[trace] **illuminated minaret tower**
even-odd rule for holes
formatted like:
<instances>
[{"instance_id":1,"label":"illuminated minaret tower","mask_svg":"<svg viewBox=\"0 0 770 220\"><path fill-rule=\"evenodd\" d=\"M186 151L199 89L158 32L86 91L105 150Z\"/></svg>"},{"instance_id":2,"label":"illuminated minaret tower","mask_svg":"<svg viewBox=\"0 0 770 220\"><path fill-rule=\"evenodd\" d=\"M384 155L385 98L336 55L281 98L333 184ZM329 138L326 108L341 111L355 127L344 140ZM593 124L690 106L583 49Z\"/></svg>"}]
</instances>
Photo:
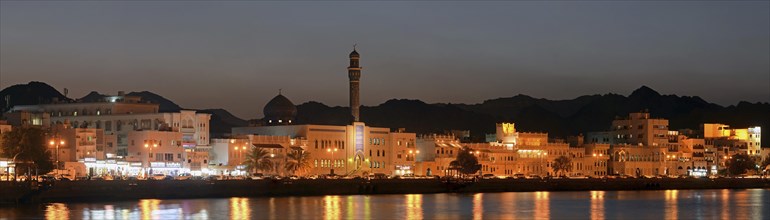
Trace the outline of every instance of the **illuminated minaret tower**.
<instances>
[{"instance_id":1,"label":"illuminated minaret tower","mask_svg":"<svg viewBox=\"0 0 770 220\"><path fill-rule=\"evenodd\" d=\"M354 50L349 54L350 64L348 70L349 79L350 87L350 105L351 113L354 118L354 122L359 122L359 110L360 106L359 97L359 82L361 75L361 69L362 69L359 65L359 55L354 46Z\"/></svg>"}]
</instances>

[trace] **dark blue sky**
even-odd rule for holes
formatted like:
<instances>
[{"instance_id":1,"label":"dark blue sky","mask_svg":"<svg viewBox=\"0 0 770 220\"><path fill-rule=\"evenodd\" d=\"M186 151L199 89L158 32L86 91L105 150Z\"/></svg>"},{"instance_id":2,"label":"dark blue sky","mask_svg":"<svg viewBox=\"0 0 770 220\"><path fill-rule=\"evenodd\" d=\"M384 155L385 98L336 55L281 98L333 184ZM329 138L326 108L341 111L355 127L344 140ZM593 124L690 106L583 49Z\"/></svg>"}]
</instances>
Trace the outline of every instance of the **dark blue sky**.
<instances>
[{"instance_id":1,"label":"dark blue sky","mask_svg":"<svg viewBox=\"0 0 770 220\"><path fill-rule=\"evenodd\" d=\"M114 95L118 91L152 91L168 98L187 108L225 108L243 118L261 118L263 105L283 87L284 94L298 104L311 100L333 105L347 105L347 55L354 43L358 43L363 65L361 92L363 105L375 105L392 98L420 99L429 102L477 103L486 99L524 94L548 99L570 99L584 94L611 93L627 94L644 84L664 94L695 95L722 105L736 104L739 100L770 102L770 1L715 2L678 1L670 2L601 1L381 2L199 2L171 1L107 2L85 1L11 2L3 0L0 4L0 87L31 81L45 81L58 89L69 88L69 97L80 97L93 90Z\"/></svg>"}]
</instances>

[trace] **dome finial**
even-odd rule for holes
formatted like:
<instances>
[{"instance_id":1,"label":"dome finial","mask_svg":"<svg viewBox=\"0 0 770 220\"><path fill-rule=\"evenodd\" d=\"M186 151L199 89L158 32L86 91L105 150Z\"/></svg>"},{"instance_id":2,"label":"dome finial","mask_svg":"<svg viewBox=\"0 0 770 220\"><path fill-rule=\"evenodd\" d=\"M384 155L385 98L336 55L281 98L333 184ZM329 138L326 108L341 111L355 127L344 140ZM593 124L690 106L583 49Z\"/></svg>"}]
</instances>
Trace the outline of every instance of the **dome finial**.
<instances>
[{"instance_id":1,"label":"dome finial","mask_svg":"<svg viewBox=\"0 0 770 220\"><path fill-rule=\"evenodd\" d=\"M279 92L278 95L281 95L282 89L279 88L278 91Z\"/></svg>"},{"instance_id":2,"label":"dome finial","mask_svg":"<svg viewBox=\"0 0 770 220\"><path fill-rule=\"evenodd\" d=\"M354 52L356 49L357 43L356 42L353 46Z\"/></svg>"}]
</instances>

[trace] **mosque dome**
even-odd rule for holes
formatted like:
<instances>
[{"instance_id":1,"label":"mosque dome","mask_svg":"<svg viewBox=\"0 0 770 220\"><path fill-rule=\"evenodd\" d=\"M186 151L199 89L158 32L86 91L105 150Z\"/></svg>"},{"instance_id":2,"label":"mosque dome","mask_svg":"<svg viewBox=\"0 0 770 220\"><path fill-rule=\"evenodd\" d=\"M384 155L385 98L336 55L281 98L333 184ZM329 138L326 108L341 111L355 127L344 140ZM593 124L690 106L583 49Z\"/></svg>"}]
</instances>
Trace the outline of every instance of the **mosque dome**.
<instances>
[{"instance_id":1,"label":"mosque dome","mask_svg":"<svg viewBox=\"0 0 770 220\"><path fill-rule=\"evenodd\" d=\"M354 50L350 53L349 57L352 58L356 58L360 57L359 53L355 50Z\"/></svg>"},{"instance_id":2,"label":"mosque dome","mask_svg":"<svg viewBox=\"0 0 770 220\"><path fill-rule=\"evenodd\" d=\"M267 124L292 124L293 120L297 113L297 109L295 105L287 98L283 95L279 94L267 103L264 108L263 111Z\"/></svg>"}]
</instances>

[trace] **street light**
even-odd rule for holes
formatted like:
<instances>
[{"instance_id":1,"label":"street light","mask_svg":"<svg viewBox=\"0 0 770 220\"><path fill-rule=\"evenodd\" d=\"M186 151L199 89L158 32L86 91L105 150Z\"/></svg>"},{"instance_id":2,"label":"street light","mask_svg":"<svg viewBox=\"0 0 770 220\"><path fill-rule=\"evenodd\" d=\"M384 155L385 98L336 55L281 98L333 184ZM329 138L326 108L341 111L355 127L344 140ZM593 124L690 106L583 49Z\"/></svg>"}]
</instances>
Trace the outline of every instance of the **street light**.
<instances>
[{"instance_id":1,"label":"street light","mask_svg":"<svg viewBox=\"0 0 770 220\"><path fill-rule=\"evenodd\" d=\"M145 140L144 142L144 146L147 150L148 148L148 165L150 168L151 170L151 165L150 161L151 161L150 157L152 157L152 152L153 148L157 148L158 146L158 144L156 140ZM156 159L157 161L157 158Z\"/></svg>"},{"instance_id":2,"label":"street light","mask_svg":"<svg viewBox=\"0 0 770 220\"><path fill-rule=\"evenodd\" d=\"M330 170L330 174L334 174L334 167L336 164L334 160L334 153L339 150L336 148L332 148L334 149L329 148L328 150L327 148L327 152L330 152L332 155L332 159L331 163L332 161L330 168L331 166Z\"/></svg>"},{"instance_id":3,"label":"street light","mask_svg":"<svg viewBox=\"0 0 770 220\"><path fill-rule=\"evenodd\" d=\"M412 166L409 168L413 171L411 171L414 175L416 168L415 170L416 162L416 155L419 154L419 150L411 150L410 149L409 154L412 155Z\"/></svg>"},{"instance_id":4,"label":"street light","mask_svg":"<svg viewBox=\"0 0 770 220\"><path fill-rule=\"evenodd\" d=\"M64 145L66 143L59 137L58 137L50 140L49 145L53 147L54 146L55 146L56 152L56 173L59 174L59 168L60 170L59 161L59 147Z\"/></svg>"}]
</instances>

